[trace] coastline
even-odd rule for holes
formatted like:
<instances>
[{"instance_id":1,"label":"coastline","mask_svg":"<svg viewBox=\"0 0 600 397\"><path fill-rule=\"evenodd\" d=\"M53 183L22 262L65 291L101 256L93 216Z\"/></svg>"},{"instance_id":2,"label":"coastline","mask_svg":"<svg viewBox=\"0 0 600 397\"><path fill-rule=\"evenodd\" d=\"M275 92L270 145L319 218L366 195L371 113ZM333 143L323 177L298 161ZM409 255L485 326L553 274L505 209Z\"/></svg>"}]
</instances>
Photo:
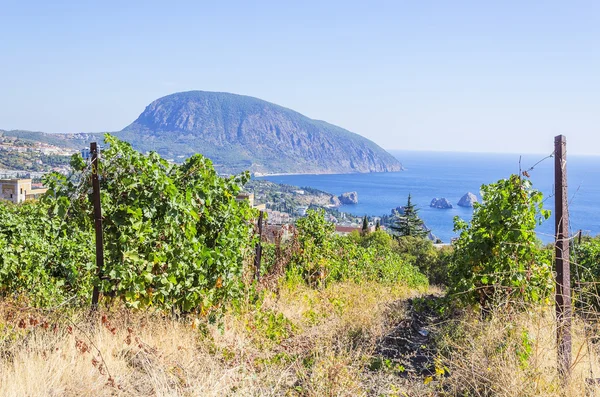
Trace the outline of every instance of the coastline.
<instances>
[{"instance_id":1,"label":"coastline","mask_svg":"<svg viewBox=\"0 0 600 397\"><path fill-rule=\"evenodd\" d=\"M303 173L299 172L293 173L263 173L257 172L251 173L251 177L256 178L260 178L274 176L292 176L315 175L351 175L374 174L382 174L400 172L406 171L407 169L403 167L398 171L392 171L370 172L345 172L347 173L339 172L309 172Z\"/></svg>"}]
</instances>

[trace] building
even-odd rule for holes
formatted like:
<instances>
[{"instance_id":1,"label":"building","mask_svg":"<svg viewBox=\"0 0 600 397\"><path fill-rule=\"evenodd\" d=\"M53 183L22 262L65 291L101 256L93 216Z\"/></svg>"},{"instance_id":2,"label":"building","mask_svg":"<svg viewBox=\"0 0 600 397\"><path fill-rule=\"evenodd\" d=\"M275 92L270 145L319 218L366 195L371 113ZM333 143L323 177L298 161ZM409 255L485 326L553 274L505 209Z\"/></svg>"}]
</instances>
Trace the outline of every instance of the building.
<instances>
[{"instance_id":1,"label":"building","mask_svg":"<svg viewBox=\"0 0 600 397\"><path fill-rule=\"evenodd\" d=\"M352 226L346 226L336 225L335 228L335 234L344 236L349 234L355 231L359 233L362 233L362 227ZM374 232L375 230L375 226L370 225L368 228L368 232Z\"/></svg>"},{"instance_id":2,"label":"building","mask_svg":"<svg viewBox=\"0 0 600 397\"><path fill-rule=\"evenodd\" d=\"M283 243L291 239L295 233L296 230L293 224L274 225L270 224L263 225L263 237L264 241L271 243Z\"/></svg>"},{"instance_id":3,"label":"building","mask_svg":"<svg viewBox=\"0 0 600 397\"><path fill-rule=\"evenodd\" d=\"M254 207L254 194L252 193L242 192L237 195L236 198L237 201L242 201L247 200L249 203L250 207Z\"/></svg>"},{"instance_id":4,"label":"building","mask_svg":"<svg viewBox=\"0 0 600 397\"><path fill-rule=\"evenodd\" d=\"M255 198L253 193L242 192L237 195L236 198L237 201L242 201L247 200L252 208L254 208L260 211L265 211L266 209L266 204L256 204L255 202Z\"/></svg>"},{"instance_id":5,"label":"building","mask_svg":"<svg viewBox=\"0 0 600 397\"><path fill-rule=\"evenodd\" d=\"M33 188L31 179L0 179L0 199L3 200L15 203L20 203L29 200L35 199L48 190L44 188Z\"/></svg>"},{"instance_id":6,"label":"building","mask_svg":"<svg viewBox=\"0 0 600 397\"><path fill-rule=\"evenodd\" d=\"M292 219L288 213L270 209L267 209L266 212L267 212L268 220L269 224L276 225L281 225L291 223Z\"/></svg>"},{"instance_id":7,"label":"building","mask_svg":"<svg viewBox=\"0 0 600 397\"><path fill-rule=\"evenodd\" d=\"M308 207L303 206L299 206L296 211L298 215L302 217L307 215L306 214L308 209Z\"/></svg>"}]
</instances>

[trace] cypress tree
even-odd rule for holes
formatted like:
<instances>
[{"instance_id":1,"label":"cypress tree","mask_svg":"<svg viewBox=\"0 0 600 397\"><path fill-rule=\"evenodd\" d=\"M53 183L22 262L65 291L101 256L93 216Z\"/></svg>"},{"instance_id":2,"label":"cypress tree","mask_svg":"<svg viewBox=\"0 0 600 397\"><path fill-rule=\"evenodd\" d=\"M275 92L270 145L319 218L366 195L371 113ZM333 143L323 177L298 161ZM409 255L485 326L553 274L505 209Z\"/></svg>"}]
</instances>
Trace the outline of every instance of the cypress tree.
<instances>
[{"instance_id":1,"label":"cypress tree","mask_svg":"<svg viewBox=\"0 0 600 397\"><path fill-rule=\"evenodd\" d=\"M362 230L361 229L361 234L364 235L368 234L369 230L368 221L366 214L363 219Z\"/></svg>"}]
</instances>

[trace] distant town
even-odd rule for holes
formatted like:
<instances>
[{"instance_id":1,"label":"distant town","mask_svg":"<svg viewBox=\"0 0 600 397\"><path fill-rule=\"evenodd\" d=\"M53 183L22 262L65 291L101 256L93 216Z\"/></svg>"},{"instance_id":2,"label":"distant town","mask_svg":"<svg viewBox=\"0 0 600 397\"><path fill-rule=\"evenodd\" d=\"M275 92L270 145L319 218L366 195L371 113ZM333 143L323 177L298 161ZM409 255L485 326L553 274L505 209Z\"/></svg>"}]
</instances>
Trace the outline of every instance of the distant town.
<instances>
[{"instance_id":1,"label":"distant town","mask_svg":"<svg viewBox=\"0 0 600 397\"><path fill-rule=\"evenodd\" d=\"M341 204L352 204L359 200L356 192L345 193L339 197L313 188L284 185L262 180L253 179L246 186L246 191L237 197L241 200L248 200L251 206L265 213L267 224L279 227L286 225L293 225L297 219L306 215L306 211L311 208L321 208L325 210L327 219L336 225L336 232L343 235L362 228L363 218L337 210ZM17 203L37 198L46 191L41 182L42 175L50 172L69 173L71 169L69 162L72 155L79 152L75 149L56 146L48 143L38 142L0 134L0 199ZM369 228L374 230L376 223L382 218L370 216L368 220ZM83 156L88 149L81 149Z\"/></svg>"}]
</instances>

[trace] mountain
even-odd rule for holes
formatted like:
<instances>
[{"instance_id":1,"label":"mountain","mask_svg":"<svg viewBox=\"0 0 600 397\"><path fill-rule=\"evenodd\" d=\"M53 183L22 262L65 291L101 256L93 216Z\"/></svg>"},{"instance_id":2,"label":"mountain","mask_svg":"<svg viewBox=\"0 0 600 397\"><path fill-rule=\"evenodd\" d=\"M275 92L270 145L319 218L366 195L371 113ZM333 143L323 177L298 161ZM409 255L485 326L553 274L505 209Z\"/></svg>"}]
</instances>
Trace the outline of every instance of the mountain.
<instances>
[{"instance_id":1,"label":"mountain","mask_svg":"<svg viewBox=\"0 0 600 397\"><path fill-rule=\"evenodd\" d=\"M323 121L314 120L294 111L253 97L217 92L191 91L166 96L151 103L132 124L115 134L119 138L128 141L137 149L142 151L153 150L168 158L186 157L198 152L212 159L217 169L223 172L237 172L248 169L256 173L344 173L400 171L402 167L399 161L373 142L359 135Z\"/></svg>"}]
</instances>

